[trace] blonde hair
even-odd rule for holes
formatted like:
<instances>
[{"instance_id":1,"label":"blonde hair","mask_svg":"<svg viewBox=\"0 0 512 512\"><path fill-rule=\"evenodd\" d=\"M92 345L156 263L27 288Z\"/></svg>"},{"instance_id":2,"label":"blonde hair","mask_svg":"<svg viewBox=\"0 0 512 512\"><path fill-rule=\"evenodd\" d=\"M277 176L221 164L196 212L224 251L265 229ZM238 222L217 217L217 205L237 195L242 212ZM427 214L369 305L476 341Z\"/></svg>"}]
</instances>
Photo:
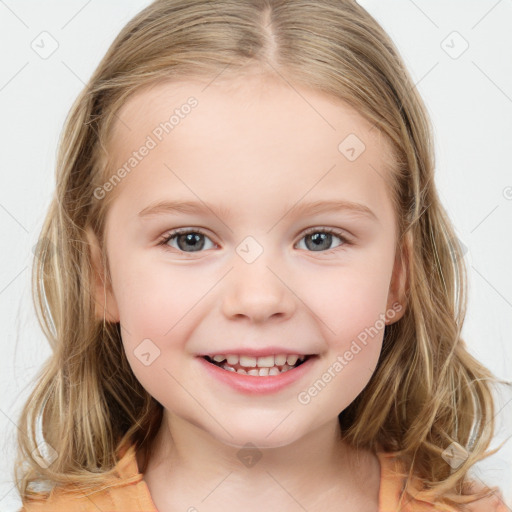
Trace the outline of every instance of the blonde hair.
<instances>
[{"instance_id":1,"label":"blonde hair","mask_svg":"<svg viewBox=\"0 0 512 512\"><path fill-rule=\"evenodd\" d=\"M33 496L37 481L60 487L71 483L85 489L96 488L112 480L119 440L130 439L147 456L162 419L162 406L145 391L132 372L122 346L119 324L96 319L93 289L95 273L85 229L92 228L99 241L106 283L110 280L103 236L105 215L114 193L99 202L93 194L112 174L106 155L109 135L121 106L136 92L156 82L193 78L228 79L270 66L284 80L320 91L351 105L386 137L394 151L391 192L398 221L398 248L408 263L406 310L403 318L386 327L379 364L364 391L338 417L344 437L353 447L394 451L404 464L405 492L420 499L435 500L454 506L491 493L488 489L469 494L468 471L475 463L497 451L486 452L494 435L496 413L491 384L501 381L469 354L460 335L466 311L466 270L462 250L435 188L432 131L427 111L395 47L380 25L356 2L345 0L220 0L213 3L202 0L163 0L154 2L133 18L118 35L71 109L61 138L56 175L56 192L41 231L33 272L33 290L38 319L54 353L45 364L20 416L15 481L23 501ZM37 423L40 418L43 438L57 453L48 468L33 459L37 452ZM454 442L467 449L467 459L455 470L445 460L442 453ZM410 485L413 476L423 484L421 490Z\"/></svg>"}]
</instances>

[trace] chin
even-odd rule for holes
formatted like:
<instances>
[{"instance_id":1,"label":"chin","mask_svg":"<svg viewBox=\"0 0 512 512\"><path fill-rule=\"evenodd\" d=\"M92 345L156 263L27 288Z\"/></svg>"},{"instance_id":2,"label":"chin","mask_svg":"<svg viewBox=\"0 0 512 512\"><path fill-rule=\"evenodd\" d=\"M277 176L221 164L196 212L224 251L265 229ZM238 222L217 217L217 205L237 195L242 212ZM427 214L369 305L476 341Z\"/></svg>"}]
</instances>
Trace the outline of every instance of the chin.
<instances>
[{"instance_id":1,"label":"chin","mask_svg":"<svg viewBox=\"0 0 512 512\"><path fill-rule=\"evenodd\" d=\"M223 433L221 437L215 436L218 441L233 448L242 449L247 449L251 446L263 449L269 449L285 447L300 439L300 435L283 432L278 433L276 427L280 422L274 423L270 426L260 424L259 428L255 429L253 425L251 428L237 430L233 424L230 424L229 431L232 435L232 437ZM273 433L269 435L270 431Z\"/></svg>"}]
</instances>

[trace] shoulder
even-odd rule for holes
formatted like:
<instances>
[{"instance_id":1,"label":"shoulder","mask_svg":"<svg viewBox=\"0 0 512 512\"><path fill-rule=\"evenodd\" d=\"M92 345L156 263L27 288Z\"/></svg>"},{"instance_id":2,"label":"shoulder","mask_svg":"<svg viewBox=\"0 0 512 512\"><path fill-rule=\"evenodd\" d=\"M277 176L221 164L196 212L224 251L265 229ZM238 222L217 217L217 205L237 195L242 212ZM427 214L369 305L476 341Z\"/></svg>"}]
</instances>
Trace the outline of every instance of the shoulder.
<instances>
[{"instance_id":1,"label":"shoulder","mask_svg":"<svg viewBox=\"0 0 512 512\"><path fill-rule=\"evenodd\" d=\"M108 491L105 490L92 493L66 490L56 490L49 493L37 493L32 496L23 502L23 508L18 512L72 512L76 511L85 512L96 512L99 510L105 510L113 511L119 509L114 509Z\"/></svg>"},{"instance_id":2,"label":"shoulder","mask_svg":"<svg viewBox=\"0 0 512 512\"><path fill-rule=\"evenodd\" d=\"M37 493L23 501L23 508L18 512L62 512L67 511L71 512L75 511L86 512L92 511L92 508L88 506L84 496L77 493L64 494L60 492L53 492L51 493Z\"/></svg>"},{"instance_id":3,"label":"shoulder","mask_svg":"<svg viewBox=\"0 0 512 512\"><path fill-rule=\"evenodd\" d=\"M493 492L488 496L480 499L472 503L465 505L464 512L510 512L510 508L505 503L503 495L498 487L493 487L489 490ZM472 485L470 489L471 492L477 492L486 488L482 485L478 485L476 482L472 482Z\"/></svg>"},{"instance_id":4,"label":"shoulder","mask_svg":"<svg viewBox=\"0 0 512 512\"><path fill-rule=\"evenodd\" d=\"M148 502L143 480L133 481L87 491L72 490L66 489L53 491L49 493L38 493L23 502L23 508L18 512L146 512L154 511L152 504Z\"/></svg>"},{"instance_id":5,"label":"shoulder","mask_svg":"<svg viewBox=\"0 0 512 512\"><path fill-rule=\"evenodd\" d=\"M98 488L83 490L75 488L57 488L48 493L36 493L23 501L23 508L18 512L96 512L100 511L105 512L156 512L142 475L133 476Z\"/></svg>"},{"instance_id":6,"label":"shoulder","mask_svg":"<svg viewBox=\"0 0 512 512\"><path fill-rule=\"evenodd\" d=\"M442 504L433 497L429 491L423 490L418 479L413 479L408 488L413 492L407 494L401 509L405 512L427 511L436 510L447 512L511 512L510 508L506 505L502 493L498 487L487 487L474 481L470 484L466 494L472 494L489 488L490 495L457 508ZM379 498L379 511L384 512L396 509L400 501L400 497L405 487L406 480L404 466L392 452L377 452L381 465L381 486Z\"/></svg>"},{"instance_id":7,"label":"shoulder","mask_svg":"<svg viewBox=\"0 0 512 512\"><path fill-rule=\"evenodd\" d=\"M142 474L138 471L135 446L122 443L119 453L120 458L115 468L117 476L100 487L81 490L75 487L55 488L48 492L42 492L34 493L23 501L23 508L18 512L153 512L157 512L150 495Z\"/></svg>"}]
</instances>

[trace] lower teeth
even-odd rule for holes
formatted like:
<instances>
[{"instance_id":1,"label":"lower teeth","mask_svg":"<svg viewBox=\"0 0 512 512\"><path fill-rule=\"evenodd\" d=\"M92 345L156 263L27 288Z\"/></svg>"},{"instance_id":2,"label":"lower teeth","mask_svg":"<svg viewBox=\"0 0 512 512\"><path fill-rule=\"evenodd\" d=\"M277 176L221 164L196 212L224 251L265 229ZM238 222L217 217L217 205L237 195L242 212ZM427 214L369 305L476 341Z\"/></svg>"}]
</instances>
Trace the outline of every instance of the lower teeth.
<instances>
[{"instance_id":1,"label":"lower teeth","mask_svg":"<svg viewBox=\"0 0 512 512\"><path fill-rule=\"evenodd\" d=\"M299 366L305 362L306 360L298 361L295 365L291 366L285 363L282 367L275 366L271 368L266 367L258 368L251 368L247 370L243 368L236 369L228 365L226 361L220 363L214 362L211 358L207 357L206 358L209 362L227 371L234 372L244 375L257 376L275 376L295 368Z\"/></svg>"},{"instance_id":2,"label":"lower teeth","mask_svg":"<svg viewBox=\"0 0 512 512\"><path fill-rule=\"evenodd\" d=\"M269 368L252 368L247 371L242 368L237 370L226 364L224 364L220 367L225 370L245 375L258 376L273 376L278 375L287 371L295 367L295 366L284 365L281 370L276 366Z\"/></svg>"}]
</instances>

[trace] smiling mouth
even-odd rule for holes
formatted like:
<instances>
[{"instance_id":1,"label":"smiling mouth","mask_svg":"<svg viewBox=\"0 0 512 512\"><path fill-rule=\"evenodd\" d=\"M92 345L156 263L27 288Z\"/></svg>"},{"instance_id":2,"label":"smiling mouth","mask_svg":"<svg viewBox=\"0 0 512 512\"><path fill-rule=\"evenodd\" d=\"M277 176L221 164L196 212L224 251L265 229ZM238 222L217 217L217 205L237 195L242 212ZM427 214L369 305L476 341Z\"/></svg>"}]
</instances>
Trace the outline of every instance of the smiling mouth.
<instances>
[{"instance_id":1,"label":"smiling mouth","mask_svg":"<svg viewBox=\"0 0 512 512\"><path fill-rule=\"evenodd\" d=\"M204 359L210 363L226 371L233 372L244 375L259 376L275 376L293 369L301 365L313 356L307 354L303 359L299 359L294 365L290 365L285 362L283 365L275 365L271 367L262 367L258 366L254 367L249 367L243 366L239 363L232 365L228 364L227 361L217 362L208 356L203 356Z\"/></svg>"}]
</instances>

